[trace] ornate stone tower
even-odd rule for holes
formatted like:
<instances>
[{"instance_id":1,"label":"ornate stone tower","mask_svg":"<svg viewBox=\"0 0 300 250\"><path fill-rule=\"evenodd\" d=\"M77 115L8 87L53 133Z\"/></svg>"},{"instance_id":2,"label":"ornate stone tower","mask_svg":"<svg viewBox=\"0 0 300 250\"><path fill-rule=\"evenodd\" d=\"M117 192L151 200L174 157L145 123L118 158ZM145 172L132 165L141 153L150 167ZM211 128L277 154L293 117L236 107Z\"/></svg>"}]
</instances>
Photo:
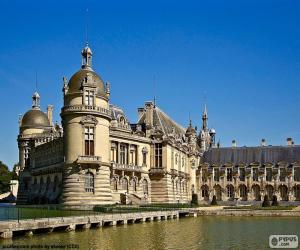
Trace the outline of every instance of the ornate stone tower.
<instances>
[{"instance_id":1,"label":"ornate stone tower","mask_svg":"<svg viewBox=\"0 0 300 250\"><path fill-rule=\"evenodd\" d=\"M17 204L26 204L28 197L28 191L30 186L31 180L30 169L31 165L30 160L30 153L32 146L34 146L36 141L43 141L51 132L53 128L47 116L40 108L40 96L36 91L32 97L32 108L25 113L19 120L19 134L17 139L18 143L19 153L19 159L20 175L19 180L20 182L18 192L18 196Z\"/></svg>"},{"instance_id":2,"label":"ornate stone tower","mask_svg":"<svg viewBox=\"0 0 300 250\"><path fill-rule=\"evenodd\" d=\"M81 52L82 58L82 64L81 69L72 76L69 82L64 77L64 85L63 89L64 97L64 106L61 111L62 122L64 133L64 148L65 162L63 182L63 190L61 198L61 202L66 205L84 205L107 204L112 202L112 197L110 189L110 162L109 155L110 151L109 128L111 118L111 114L109 110L109 88L108 84L105 85L103 81L92 68L92 51L87 44Z\"/></svg>"},{"instance_id":3,"label":"ornate stone tower","mask_svg":"<svg viewBox=\"0 0 300 250\"><path fill-rule=\"evenodd\" d=\"M198 136L197 140L202 152L203 152L210 148L215 146L215 135L216 133L214 129L209 130L208 125L208 117L207 108L205 104L204 110L202 116L202 127Z\"/></svg>"}]
</instances>

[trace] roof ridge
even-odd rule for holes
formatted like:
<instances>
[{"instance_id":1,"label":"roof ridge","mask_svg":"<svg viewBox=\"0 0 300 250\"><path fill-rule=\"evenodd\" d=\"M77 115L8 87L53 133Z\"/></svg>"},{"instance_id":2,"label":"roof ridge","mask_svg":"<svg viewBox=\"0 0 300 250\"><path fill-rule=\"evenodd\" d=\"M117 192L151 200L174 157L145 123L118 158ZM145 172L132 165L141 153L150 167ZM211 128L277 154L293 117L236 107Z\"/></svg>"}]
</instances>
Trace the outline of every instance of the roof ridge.
<instances>
[{"instance_id":1,"label":"roof ridge","mask_svg":"<svg viewBox=\"0 0 300 250\"><path fill-rule=\"evenodd\" d=\"M156 112L157 114L158 119L160 123L160 125L162 128L164 132L164 134L166 134L167 136L167 134L163 125L160 117L158 112ZM161 110L157 107L159 111ZM153 109L156 110L156 107Z\"/></svg>"},{"instance_id":2,"label":"roof ridge","mask_svg":"<svg viewBox=\"0 0 300 250\"><path fill-rule=\"evenodd\" d=\"M156 108L164 115L169 119L182 130L183 130L184 133L185 129L182 125L179 124L168 115L157 106L154 108Z\"/></svg>"}]
</instances>

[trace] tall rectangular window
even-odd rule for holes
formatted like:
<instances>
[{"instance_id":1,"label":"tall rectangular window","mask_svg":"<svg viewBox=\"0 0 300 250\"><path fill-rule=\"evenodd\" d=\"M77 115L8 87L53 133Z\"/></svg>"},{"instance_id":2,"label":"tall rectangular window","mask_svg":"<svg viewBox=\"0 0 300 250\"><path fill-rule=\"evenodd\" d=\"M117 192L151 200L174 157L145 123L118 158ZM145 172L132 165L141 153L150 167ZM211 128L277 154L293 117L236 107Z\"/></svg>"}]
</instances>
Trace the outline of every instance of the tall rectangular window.
<instances>
[{"instance_id":1,"label":"tall rectangular window","mask_svg":"<svg viewBox=\"0 0 300 250\"><path fill-rule=\"evenodd\" d=\"M227 170L227 181L232 181L232 168L227 168L226 172Z\"/></svg>"},{"instance_id":2,"label":"tall rectangular window","mask_svg":"<svg viewBox=\"0 0 300 250\"><path fill-rule=\"evenodd\" d=\"M143 164L146 165L147 163L147 153L143 152Z\"/></svg>"},{"instance_id":3,"label":"tall rectangular window","mask_svg":"<svg viewBox=\"0 0 300 250\"><path fill-rule=\"evenodd\" d=\"M300 167L294 167L294 181L300 181Z\"/></svg>"},{"instance_id":4,"label":"tall rectangular window","mask_svg":"<svg viewBox=\"0 0 300 250\"><path fill-rule=\"evenodd\" d=\"M253 177L252 175L253 181L258 181L258 168L253 168Z\"/></svg>"},{"instance_id":5,"label":"tall rectangular window","mask_svg":"<svg viewBox=\"0 0 300 250\"><path fill-rule=\"evenodd\" d=\"M127 149L126 145L122 144L120 146L120 162L118 163L122 164L126 164L126 153Z\"/></svg>"},{"instance_id":6,"label":"tall rectangular window","mask_svg":"<svg viewBox=\"0 0 300 250\"><path fill-rule=\"evenodd\" d=\"M266 168L266 181L270 181L268 182L272 181L272 168Z\"/></svg>"},{"instance_id":7,"label":"tall rectangular window","mask_svg":"<svg viewBox=\"0 0 300 250\"><path fill-rule=\"evenodd\" d=\"M86 90L85 93L85 105L94 106L94 91L90 90Z\"/></svg>"},{"instance_id":8,"label":"tall rectangular window","mask_svg":"<svg viewBox=\"0 0 300 250\"><path fill-rule=\"evenodd\" d=\"M240 168L239 170L239 174L241 175L239 175L240 181L245 181L245 168Z\"/></svg>"},{"instance_id":9,"label":"tall rectangular window","mask_svg":"<svg viewBox=\"0 0 300 250\"><path fill-rule=\"evenodd\" d=\"M215 182L219 182L219 168L214 168L214 180Z\"/></svg>"},{"instance_id":10,"label":"tall rectangular window","mask_svg":"<svg viewBox=\"0 0 300 250\"><path fill-rule=\"evenodd\" d=\"M202 180L203 182L207 182L207 175L208 177L207 169L203 169L202 172Z\"/></svg>"},{"instance_id":11,"label":"tall rectangular window","mask_svg":"<svg viewBox=\"0 0 300 250\"><path fill-rule=\"evenodd\" d=\"M94 154L94 127L85 127L85 155L88 155L93 156Z\"/></svg>"},{"instance_id":12,"label":"tall rectangular window","mask_svg":"<svg viewBox=\"0 0 300 250\"><path fill-rule=\"evenodd\" d=\"M162 166L162 144L160 143L155 143L155 167L157 167L161 168Z\"/></svg>"},{"instance_id":13,"label":"tall rectangular window","mask_svg":"<svg viewBox=\"0 0 300 250\"><path fill-rule=\"evenodd\" d=\"M283 182L284 182L287 175L286 173L286 169L284 168L280 168L280 181Z\"/></svg>"}]
</instances>

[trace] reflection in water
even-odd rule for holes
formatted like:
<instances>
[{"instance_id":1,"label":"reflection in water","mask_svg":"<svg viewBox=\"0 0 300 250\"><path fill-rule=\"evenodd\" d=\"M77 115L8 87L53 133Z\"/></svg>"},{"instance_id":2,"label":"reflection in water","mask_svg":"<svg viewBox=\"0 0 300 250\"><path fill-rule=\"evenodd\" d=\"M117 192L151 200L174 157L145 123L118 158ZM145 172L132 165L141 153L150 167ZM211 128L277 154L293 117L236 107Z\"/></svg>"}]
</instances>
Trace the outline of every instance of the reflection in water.
<instances>
[{"instance_id":1,"label":"reflection in water","mask_svg":"<svg viewBox=\"0 0 300 250\"><path fill-rule=\"evenodd\" d=\"M47 234L36 235L32 237L22 237L0 241L0 249L3 244L25 245L24 244L34 245L69 244L78 244L80 248L85 250L92 249L190 249L269 249L268 242L269 235L274 234L296 234L300 237L300 218L271 218L267 217L263 218L243 217L200 217L196 218L185 218L178 220L172 220L157 222L151 222L113 227L106 227L98 229L83 230L69 233L61 232L55 232Z\"/></svg>"}]
</instances>

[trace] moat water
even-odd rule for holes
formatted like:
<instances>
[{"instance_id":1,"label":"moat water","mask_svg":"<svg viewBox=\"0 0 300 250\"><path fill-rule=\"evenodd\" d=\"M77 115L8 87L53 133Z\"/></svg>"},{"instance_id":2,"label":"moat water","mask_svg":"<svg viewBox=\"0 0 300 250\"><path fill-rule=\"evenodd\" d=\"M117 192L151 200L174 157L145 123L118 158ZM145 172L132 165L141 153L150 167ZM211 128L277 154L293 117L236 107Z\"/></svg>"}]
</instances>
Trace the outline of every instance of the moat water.
<instances>
[{"instance_id":1,"label":"moat water","mask_svg":"<svg viewBox=\"0 0 300 250\"><path fill-rule=\"evenodd\" d=\"M269 249L269 235L274 234L296 234L300 239L300 218L258 217L192 217L173 220L124 225L113 227L105 227L98 229L91 229L68 232L54 232L46 234L35 235L30 237L18 237L6 240L0 240L0 250L5 246L13 245L21 247L29 245L29 249L47 249L47 247L56 246L51 249L70 249L78 247L85 250L94 249L195 249Z\"/></svg>"}]
</instances>

